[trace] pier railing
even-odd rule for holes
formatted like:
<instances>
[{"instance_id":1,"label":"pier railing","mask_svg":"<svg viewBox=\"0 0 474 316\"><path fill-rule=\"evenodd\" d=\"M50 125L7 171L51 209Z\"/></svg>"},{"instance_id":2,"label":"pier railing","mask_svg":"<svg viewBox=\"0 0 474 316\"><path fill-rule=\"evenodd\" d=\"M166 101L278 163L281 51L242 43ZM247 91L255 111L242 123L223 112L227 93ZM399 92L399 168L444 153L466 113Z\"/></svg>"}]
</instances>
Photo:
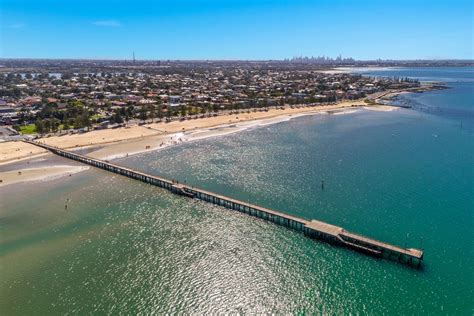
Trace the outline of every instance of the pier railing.
<instances>
[{"instance_id":1,"label":"pier railing","mask_svg":"<svg viewBox=\"0 0 474 316\"><path fill-rule=\"evenodd\" d=\"M419 267L423 259L423 250L408 248L403 248L355 234L347 231L341 227L315 220L309 220L287 214L248 203L212 192L182 184L157 176L148 174L141 172L105 161L93 158L38 142L25 140L25 142L41 147L48 150L57 155L77 161L140 181L166 189L175 194L197 199L250 215L302 232L310 237L327 241L331 243L343 246L374 256L401 262L413 266Z\"/></svg>"}]
</instances>

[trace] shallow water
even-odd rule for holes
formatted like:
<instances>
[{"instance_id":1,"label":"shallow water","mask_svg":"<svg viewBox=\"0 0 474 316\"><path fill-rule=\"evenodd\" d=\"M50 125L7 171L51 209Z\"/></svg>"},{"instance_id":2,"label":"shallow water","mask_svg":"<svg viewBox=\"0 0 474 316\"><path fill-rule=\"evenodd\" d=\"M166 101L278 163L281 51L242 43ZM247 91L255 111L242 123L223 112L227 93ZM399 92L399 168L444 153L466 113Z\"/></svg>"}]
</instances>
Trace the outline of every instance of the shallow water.
<instances>
[{"instance_id":1,"label":"shallow water","mask_svg":"<svg viewBox=\"0 0 474 316\"><path fill-rule=\"evenodd\" d=\"M426 255L423 269L418 270L312 240L296 232L226 209L172 195L163 190L96 169L74 175L69 178L2 189L0 220L1 229L0 252L2 269L0 309L8 314L121 313L294 313L447 314L473 314L474 251L472 245L474 162L473 132L448 115L409 110L398 110L393 112L359 111L351 114L309 116L221 137L192 142L158 151L120 159L117 163L165 176L302 217L320 219L372 237L403 246L423 247ZM431 93L415 95L429 97Z\"/></svg>"}]
</instances>

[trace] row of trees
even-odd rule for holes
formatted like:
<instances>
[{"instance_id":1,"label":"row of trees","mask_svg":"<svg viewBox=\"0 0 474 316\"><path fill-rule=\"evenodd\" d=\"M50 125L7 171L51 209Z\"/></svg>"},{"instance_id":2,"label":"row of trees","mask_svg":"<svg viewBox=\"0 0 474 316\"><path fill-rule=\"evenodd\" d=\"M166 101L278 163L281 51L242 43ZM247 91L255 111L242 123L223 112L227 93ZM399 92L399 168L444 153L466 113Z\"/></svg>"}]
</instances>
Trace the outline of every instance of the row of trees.
<instances>
[{"instance_id":1,"label":"row of trees","mask_svg":"<svg viewBox=\"0 0 474 316\"><path fill-rule=\"evenodd\" d=\"M319 103L326 103L335 102L337 99L335 95L329 95L325 97L320 97L310 96L299 98L282 98L277 102L271 102L267 99L252 99L247 102L238 102L221 105L216 103L204 105L195 103L191 103L189 106L183 105L176 107L165 106L161 104L157 105L152 104L143 106L138 109L132 105L114 110L110 118L111 123L122 123L133 118L137 118L143 121L149 119L153 120L158 119L169 118L177 116L183 117L187 115L194 115L219 112L221 110L244 110L254 108L265 108L271 106L283 106L287 104L291 105Z\"/></svg>"},{"instance_id":2,"label":"row of trees","mask_svg":"<svg viewBox=\"0 0 474 316\"><path fill-rule=\"evenodd\" d=\"M54 117L48 118L43 119L39 118L35 121L36 129L37 133L41 134L52 133L59 131L61 129L66 129L73 128L78 129L86 127L91 127L92 123L89 116L85 112L84 114L79 115L74 118L70 118L62 121Z\"/></svg>"},{"instance_id":3,"label":"row of trees","mask_svg":"<svg viewBox=\"0 0 474 316\"><path fill-rule=\"evenodd\" d=\"M189 105L183 105L176 107L165 105L161 103L138 106L131 104L117 108L108 107L109 117L105 117L97 116L97 110L87 107L82 101L70 101L66 104L60 107L55 103L45 103L37 113L30 112L25 108L20 111L19 120L19 125L23 125L29 123L34 122L38 133L43 134L60 130L73 128L78 129L91 126L102 121L107 120L111 123L116 123L120 124L128 121L132 119L139 119L143 121L168 118L179 116L184 117L188 115L196 115L217 112L221 110L245 110L253 108L265 108L269 106L277 106L315 103L320 102L332 102L336 101L336 95L330 95L323 98L311 96L302 97L298 98L294 97L281 98L278 102L274 102L265 98L259 99L252 99L246 102L231 102L223 105L215 103L213 104L200 104L194 101Z\"/></svg>"},{"instance_id":4,"label":"row of trees","mask_svg":"<svg viewBox=\"0 0 474 316\"><path fill-rule=\"evenodd\" d=\"M72 101L67 103L66 107L60 109L56 103L48 103L43 106L40 111L35 113L30 111L25 108L21 109L19 116L19 125L23 125L28 123L35 122L37 132L41 134L58 131L60 129L67 129L71 128L78 129L91 126L93 122L91 118L96 112L89 109L80 101ZM18 125L16 129L20 129Z\"/></svg>"}]
</instances>

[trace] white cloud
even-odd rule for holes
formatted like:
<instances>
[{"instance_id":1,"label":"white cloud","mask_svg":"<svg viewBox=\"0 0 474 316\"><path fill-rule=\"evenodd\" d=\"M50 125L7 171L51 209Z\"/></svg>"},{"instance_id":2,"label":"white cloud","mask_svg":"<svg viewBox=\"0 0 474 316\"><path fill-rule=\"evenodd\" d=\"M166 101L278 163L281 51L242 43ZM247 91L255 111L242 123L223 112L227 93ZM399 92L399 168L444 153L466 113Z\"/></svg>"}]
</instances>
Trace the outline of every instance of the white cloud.
<instances>
[{"instance_id":1,"label":"white cloud","mask_svg":"<svg viewBox=\"0 0 474 316\"><path fill-rule=\"evenodd\" d=\"M95 21L91 23L96 26L111 27L117 27L121 26L120 22L119 22L115 20L98 20L100 21Z\"/></svg>"}]
</instances>

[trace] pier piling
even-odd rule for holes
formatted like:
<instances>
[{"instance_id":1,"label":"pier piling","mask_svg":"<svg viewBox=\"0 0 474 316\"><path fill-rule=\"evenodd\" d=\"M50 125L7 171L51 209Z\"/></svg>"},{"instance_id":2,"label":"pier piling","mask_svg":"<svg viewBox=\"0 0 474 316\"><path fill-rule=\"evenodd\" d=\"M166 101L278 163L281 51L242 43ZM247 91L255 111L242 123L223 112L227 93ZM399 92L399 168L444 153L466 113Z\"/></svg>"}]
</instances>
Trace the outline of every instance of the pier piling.
<instances>
[{"instance_id":1,"label":"pier piling","mask_svg":"<svg viewBox=\"0 0 474 316\"><path fill-rule=\"evenodd\" d=\"M395 246L346 231L341 227L315 220L309 220L265 208L215 193L180 183L176 180L171 180L137 171L110 163L110 162L92 158L37 142L24 140L26 142L46 149L57 155L80 162L156 186L170 191L175 194L197 199L210 203L218 205L256 217L302 232L309 237L322 240L358 251L372 256L400 262L410 266L419 267L423 261L424 251L418 249ZM324 179L321 184L321 189L324 190Z\"/></svg>"}]
</instances>

